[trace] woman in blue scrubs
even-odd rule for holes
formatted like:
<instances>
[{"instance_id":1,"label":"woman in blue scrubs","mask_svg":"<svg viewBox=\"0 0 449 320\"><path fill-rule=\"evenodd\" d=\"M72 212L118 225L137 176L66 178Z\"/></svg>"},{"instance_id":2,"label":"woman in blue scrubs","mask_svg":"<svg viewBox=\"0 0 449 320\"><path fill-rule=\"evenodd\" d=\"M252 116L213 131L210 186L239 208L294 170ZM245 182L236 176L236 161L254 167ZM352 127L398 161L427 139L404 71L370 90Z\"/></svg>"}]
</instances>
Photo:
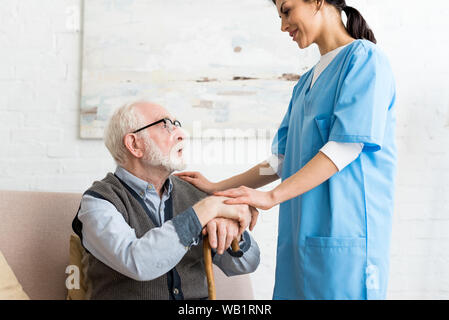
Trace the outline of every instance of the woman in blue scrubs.
<instances>
[{"instance_id":1,"label":"woman in blue scrubs","mask_svg":"<svg viewBox=\"0 0 449 320\"><path fill-rule=\"evenodd\" d=\"M396 164L395 127L395 81L387 58L376 45L373 33L357 10L346 5L345 1L317 0L274 0L282 22L281 30L289 33L301 49L317 43L323 61L331 57L331 61L320 63L302 76L294 88L290 104L272 145L272 152L280 166L266 161L241 174L214 184L197 172L186 172L177 174L204 191L231 198L225 203L233 204L244 203L265 211L280 203L274 299L385 299L387 289ZM274 189L266 192L255 189L277 180L280 175L282 182ZM342 11L347 15L347 26L342 22ZM273 170L267 174L268 167L277 170L277 175Z\"/></svg>"}]
</instances>

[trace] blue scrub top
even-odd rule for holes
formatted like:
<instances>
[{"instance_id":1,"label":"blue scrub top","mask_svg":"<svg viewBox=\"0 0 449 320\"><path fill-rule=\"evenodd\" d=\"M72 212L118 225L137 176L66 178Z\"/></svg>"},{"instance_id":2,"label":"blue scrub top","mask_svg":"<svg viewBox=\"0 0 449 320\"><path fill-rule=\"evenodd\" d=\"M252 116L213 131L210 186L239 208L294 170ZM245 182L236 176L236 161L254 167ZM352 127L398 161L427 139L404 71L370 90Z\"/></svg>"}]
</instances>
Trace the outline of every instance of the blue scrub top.
<instances>
[{"instance_id":1,"label":"blue scrub top","mask_svg":"<svg viewBox=\"0 0 449 320\"><path fill-rule=\"evenodd\" d=\"M274 299L384 299L386 295L389 265L389 255L394 199L394 186L396 167L395 122L395 80L388 60L375 44L365 40L356 40L343 49L317 79L314 86L310 88L313 73L313 69L303 75L295 86L290 104L272 145L272 153L284 155L282 180L289 178L311 160L328 141L348 143L364 143L364 149L356 160L322 184L302 195L280 204Z\"/></svg>"}]
</instances>

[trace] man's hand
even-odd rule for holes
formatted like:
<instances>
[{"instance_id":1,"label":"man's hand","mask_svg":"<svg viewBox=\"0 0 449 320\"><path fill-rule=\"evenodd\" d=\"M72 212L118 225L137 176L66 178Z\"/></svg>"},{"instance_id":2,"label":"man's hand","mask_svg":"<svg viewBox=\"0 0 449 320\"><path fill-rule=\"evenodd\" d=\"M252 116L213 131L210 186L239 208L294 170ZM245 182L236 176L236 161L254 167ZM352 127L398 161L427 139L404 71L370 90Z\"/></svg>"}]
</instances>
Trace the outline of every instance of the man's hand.
<instances>
[{"instance_id":1,"label":"man's hand","mask_svg":"<svg viewBox=\"0 0 449 320\"><path fill-rule=\"evenodd\" d=\"M239 224L239 231L238 235L242 234L249 225L250 230L252 230L256 224L259 212L256 209L245 204L241 205L227 205L223 202L230 199L229 198L223 197L211 196L202 200L193 206L194 209L203 228L211 220L218 217L226 218L236 220Z\"/></svg>"},{"instance_id":2,"label":"man's hand","mask_svg":"<svg viewBox=\"0 0 449 320\"><path fill-rule=\"evenodd\" d=\"M209 222L203 230L203 235L207 234L211 248L217 249L217 253L221 255L225 250L229 248L233 240L236 239L241 240L241 236L238 235L239 231L239 224L234 220L227 219L221 218L215 218Z\"/></svg>"}]
</instances>

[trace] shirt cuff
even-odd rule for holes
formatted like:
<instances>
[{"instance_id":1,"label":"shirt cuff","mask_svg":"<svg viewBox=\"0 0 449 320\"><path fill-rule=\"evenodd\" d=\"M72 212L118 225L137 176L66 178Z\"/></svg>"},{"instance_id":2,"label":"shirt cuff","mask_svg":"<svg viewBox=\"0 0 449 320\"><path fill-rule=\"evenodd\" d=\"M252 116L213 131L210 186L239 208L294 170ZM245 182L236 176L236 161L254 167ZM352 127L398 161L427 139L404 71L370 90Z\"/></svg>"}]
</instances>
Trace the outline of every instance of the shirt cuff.
<instances>
[{"instance_id":1,"label":"shirt cuff","mask_svg":"<svg viewBox=\"0 0 449 320\"><path fill-rule=\"evenodd\" d=\"M361 143L345 143L330 141L324 145L320 150L323 153L333 162L340 172L342 170L359 156L365 144Z\"/></svg>"},{"instance_id":2,"label":"shirt cuff","mask_svg":"<svg viewBox=\"0 0 449 320\"><path fill-rule=\"evenodd\" d=\"M172 219L172 222L179 237L181 243L186 247L190 248L190 247L199 243L202 229L202 226L193 208L192 207L179 214Z\"/></svg>"},{"instance_id":3,"label":"shirt cuff","mask_svg":"<svg viewBox=\"0 0 449 320\"><path fill-rule=\"evenodd\" d=\"M251 246L251 239L248 232L246 230L242 235L242 240L239 242L240 250L234 252L231 247L227 249L228 252L231 256L240 258L241 257L245 254L244 253L248 251Z\"/></svg>"}]
</instances>

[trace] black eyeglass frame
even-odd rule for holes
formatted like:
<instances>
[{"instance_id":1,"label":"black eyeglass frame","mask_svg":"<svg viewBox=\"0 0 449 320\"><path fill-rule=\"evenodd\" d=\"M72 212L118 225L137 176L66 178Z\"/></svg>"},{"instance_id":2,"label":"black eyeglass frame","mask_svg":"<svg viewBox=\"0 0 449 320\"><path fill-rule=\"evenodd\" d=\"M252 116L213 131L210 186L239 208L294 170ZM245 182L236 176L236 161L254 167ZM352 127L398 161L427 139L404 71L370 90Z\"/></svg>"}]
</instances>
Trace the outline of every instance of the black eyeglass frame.
<instances>
[{"instance_id":1,"label":"black eyeglass frame","mask_svg":"<svg viewBox=\"0 0 449 320\"><path fill-rule=\"evenodd\" d=\"M168 118L164 118L162 119L157 121L143 127L132 132L134 134L139 132L145 129L160 123L163 122L165 123L163 124L167 124L167 121L171 123L173 125L179 128L181 125L180 121L177 120L173 121Z\"/></svg>"}]
</instances>

